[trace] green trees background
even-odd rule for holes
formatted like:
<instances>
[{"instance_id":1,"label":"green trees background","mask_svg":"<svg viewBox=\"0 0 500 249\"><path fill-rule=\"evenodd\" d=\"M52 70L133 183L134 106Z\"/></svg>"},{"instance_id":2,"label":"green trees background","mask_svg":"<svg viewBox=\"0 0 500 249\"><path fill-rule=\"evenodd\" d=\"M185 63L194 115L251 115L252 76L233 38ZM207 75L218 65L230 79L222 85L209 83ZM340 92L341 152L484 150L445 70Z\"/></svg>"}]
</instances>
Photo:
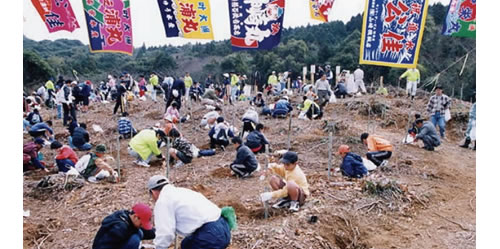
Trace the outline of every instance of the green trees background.
<instances>
[{"instance_id":1,"label":"green trees background","mask_svg":"<svg viewBox=\"0 0 500 249\"><path fill-rule=\"evenodd\" d=\"M345 24L339 21L330 22L318 25L283 29L281 44L269 51L232 52L229 40L201 44L197 43L174 47L169 45L148 47L144 44L134 50L133 56L119 54L101 53L90 54L89 47L76 40L61 39L52 42L46 40L37 42L24 37L23 42L24 47L23 60L24 89L31 89L43 83L51 76L55 78L59 75L71 78L73 68L81 78L97 81L104 80L108 74L120 75L123 70L135 75L142 74L148 75L153 71L181 76L191 64L200 64L190 73L195 80L204 80L207 74L216 75L216 79L220 79L220 73L234 71L249 75L257 69L266 77L272 71L293 70L292 78L302 73L302 67L310 64L340 66L344 69L353 71L358 64L362 21L362 15L358 14ZM419 59L419 68L421 72L422 82L426 82L476 47L475 39L444 36L440 34L447 8L439 3L429 7ZM474 95L475 87L476 57L475 52L470 53L463 75L458 76L464 60L450 67L447 71L440 74L439 83L443 85L447 94L460 98L460 88L464 86L464 99L468 99ZM386 84L398 85L398 76L406 69L363 65L365 80L369 83L383 76Z\"/></svg>"}]
</instances>

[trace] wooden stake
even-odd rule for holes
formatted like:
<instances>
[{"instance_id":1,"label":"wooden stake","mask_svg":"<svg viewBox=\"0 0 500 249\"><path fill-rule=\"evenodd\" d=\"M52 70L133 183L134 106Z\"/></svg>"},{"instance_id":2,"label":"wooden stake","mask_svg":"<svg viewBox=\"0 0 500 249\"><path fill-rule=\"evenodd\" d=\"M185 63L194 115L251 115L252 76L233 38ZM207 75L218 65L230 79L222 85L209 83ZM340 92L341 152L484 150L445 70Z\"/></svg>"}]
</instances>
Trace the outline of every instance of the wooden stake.
<instances>
[{"instance_id":1,"label":"wooden stake","mask_svg":"<svg viewBox=\"0 0 500 249\"><path fill-rule=\"evenodd\" d=\"M169 179L169 175L170 161L170 152L169 154L170 146L170 137L167 137L167 141L166 152L167 156L166 159L166 175L167 179Z\"/></svg>"},{"instance_id":2,"label":"wooden stake","mask_svg":"<svg viewBox=\"0 0 500 249\"><path fill-rule=\"evenodd\" d=\"M120 156L120 143L119 136L117 136L117 161L118 175L118 179L121 179L121 173Z\"/></svg>"},{"instance_id":3,"label":"wooden stake","mask_svg":"<svg viewBox=\"0 0 500 249\"><path fill-rule=\"evenodd\" d=\"M329 180L331 175L332 157L332 152L333 134L331 130L330 129L329 135L329 139L328 156L328 178Z\"/></svg>"},{"instance_id":4,"label":"wooden stake","mask_svg":"<svg viewBox=\"0 0 500 249\"><path fill-rule=\"evenodd\" d=\"M287 149L290 150L291 146L290 135L291 137L291 127L292 119L292 115L290 112L289 119L288 134L288 138Z\"/></svg>"},{"instance_id":5,"label":"wooden stake","mask_svg":"<svg viewBox=\"0 0 500 249\"><path fill-rule=\"evenodd\" d=\"M266 159L265 170L267 173L269 161L268 154L269 156L269 144L266 144L265 147ZM264 204L264 217L266 220L269 216L268 205L267 201L262 203ZM268 192L269 190L269 188L266 184L265 191Z\"/></svg>"}]
</instances>

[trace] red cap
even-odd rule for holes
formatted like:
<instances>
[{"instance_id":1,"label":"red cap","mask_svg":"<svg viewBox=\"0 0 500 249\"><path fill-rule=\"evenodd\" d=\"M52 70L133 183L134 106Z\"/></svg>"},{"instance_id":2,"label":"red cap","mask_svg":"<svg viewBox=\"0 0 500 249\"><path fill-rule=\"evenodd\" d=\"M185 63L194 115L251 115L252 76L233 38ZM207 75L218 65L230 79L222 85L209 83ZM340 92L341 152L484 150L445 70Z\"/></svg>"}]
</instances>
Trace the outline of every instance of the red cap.
<instances>
[{"instance_id":1,"label":"red cap","mask_svg":"<svg viewBox=\"0 0 500 249\"><path fill-rule=\"evenodd\" d=\"M138 203L133 206L132 210L136 216L138 216L141 222L141 227L147 230L148 230L152 229L152 225L150 221L152 214L152 212L149 206L145 204L141 203Z\"/></svg>"},{"instance_id":2,"label":"red cap","mask_svg":"<svg viewBox=\"0 0 500 249\"><path fill-rule=\"evenodd\" d=\"M350 151L350 149L348 145L340 145L338 149L338 150L337 154L344 153L346 153Z\"/></svg>"},{"instance_id":3,"label":"red cap","mask_svg":"<svg viewBox=\"0 0 500 249\"><path fill-rule=\"evenodd\" d=\"M91 85L93 83L89 80L87 80L86 83L87 85Z\"/></svg>"}]
</instances>

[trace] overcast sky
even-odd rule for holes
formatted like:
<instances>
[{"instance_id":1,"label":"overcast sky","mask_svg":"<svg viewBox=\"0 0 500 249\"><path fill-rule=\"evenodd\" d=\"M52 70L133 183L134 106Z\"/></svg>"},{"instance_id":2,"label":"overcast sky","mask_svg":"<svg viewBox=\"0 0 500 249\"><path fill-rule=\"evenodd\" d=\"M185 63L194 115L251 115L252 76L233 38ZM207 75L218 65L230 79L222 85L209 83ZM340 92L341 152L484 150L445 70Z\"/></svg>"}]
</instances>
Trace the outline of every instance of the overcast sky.
<instances>
[{"instance_id":1,"label":"overcast sky","mask_svg":"<svg viewBox=\"0 0 500 249\"><path fill-rule=\"evenodd\" d=\"M131 12L133 32L133 42L135 47L139 47L145 42L146 46L170 45L181 45L190 42L206 42L210 40L202 40L178 38L166 38L157 0L130 0L131 4ZM85 44L88 44L88 37L83 8L82 0L70 0L74 12L78 21L80 28L71 33L67 31L61 31L50 34L30 0L23 0L23 34L29 38L38 41L46 39L50 40L54 40L62 38L71 39L77 39L81 41ZM295 27L299 26L319 24L321 22L313 20L309 17L308 0L286 0L284 23L284 27ZM228 0L211 0L212 23L215 40L221 40L228 39L230 34L228 4ZM366 0L336 0L330 14L330 20L340 20L344 22L349 21L351 17L363 11ZM431 5L437 2L447 5L450 0L429 0Z\"/></svg>"}]
</instances>

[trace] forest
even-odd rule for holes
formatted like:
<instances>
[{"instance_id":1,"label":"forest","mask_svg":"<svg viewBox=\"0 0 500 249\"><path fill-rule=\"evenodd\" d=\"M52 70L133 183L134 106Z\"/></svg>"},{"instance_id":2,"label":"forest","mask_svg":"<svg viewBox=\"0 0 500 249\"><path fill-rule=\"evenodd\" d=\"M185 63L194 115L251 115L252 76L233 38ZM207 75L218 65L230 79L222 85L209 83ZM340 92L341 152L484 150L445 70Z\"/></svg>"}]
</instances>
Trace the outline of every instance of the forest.
<instances>
[{"instance_id":1,"label":"forest","mask_svg":"<svg viewBox=\"0 0 500 249\"><path fill-rule=\"evenodd\" d=\"M52 77L62 76L73 79L75 70L80 79L88 79L94 82L104 80L108 74L120 75L124 70L136 76L140 74L148 75L154 70L161 75L170 74L180 76L190 68L185 65L199 65L190 71L193 79L202 81L210 72L219 81L222 73L233 71L248 75L257 70L266 76L273 71L292 70L292 79L302 73L302 67L310 64L339 66L343 69L353 70L358 66L362 23L362 14L358 14L345 24L340 21L294 28L283 29L281 43L270 51L233 52L229 40L173 46L169 45L159 46L149 46L145 44L135 49L132 56L110 53L90 53L88 46L77 40L60 39L55 41L44 40L38 42L23 36L23 88L27 91L36 88ZM463 86L463 99L468 100L475 95L476 80L475 82L476 66L475 39L469 38L452 37L441 35L442 26L448 7L438 3L429 7L418 66L421 73L422 85L431 80L439 73L439 83L443 85L446 94L459 98ZM366 65L362 65L367 84L378 80L383 75L385 84L397 85L399 77L406 69ZM459 73L464 65L464 56L470 52L462 74ZM429 85L423 89L431 90L433 85Z\"/></svg>"}]
</instances>

